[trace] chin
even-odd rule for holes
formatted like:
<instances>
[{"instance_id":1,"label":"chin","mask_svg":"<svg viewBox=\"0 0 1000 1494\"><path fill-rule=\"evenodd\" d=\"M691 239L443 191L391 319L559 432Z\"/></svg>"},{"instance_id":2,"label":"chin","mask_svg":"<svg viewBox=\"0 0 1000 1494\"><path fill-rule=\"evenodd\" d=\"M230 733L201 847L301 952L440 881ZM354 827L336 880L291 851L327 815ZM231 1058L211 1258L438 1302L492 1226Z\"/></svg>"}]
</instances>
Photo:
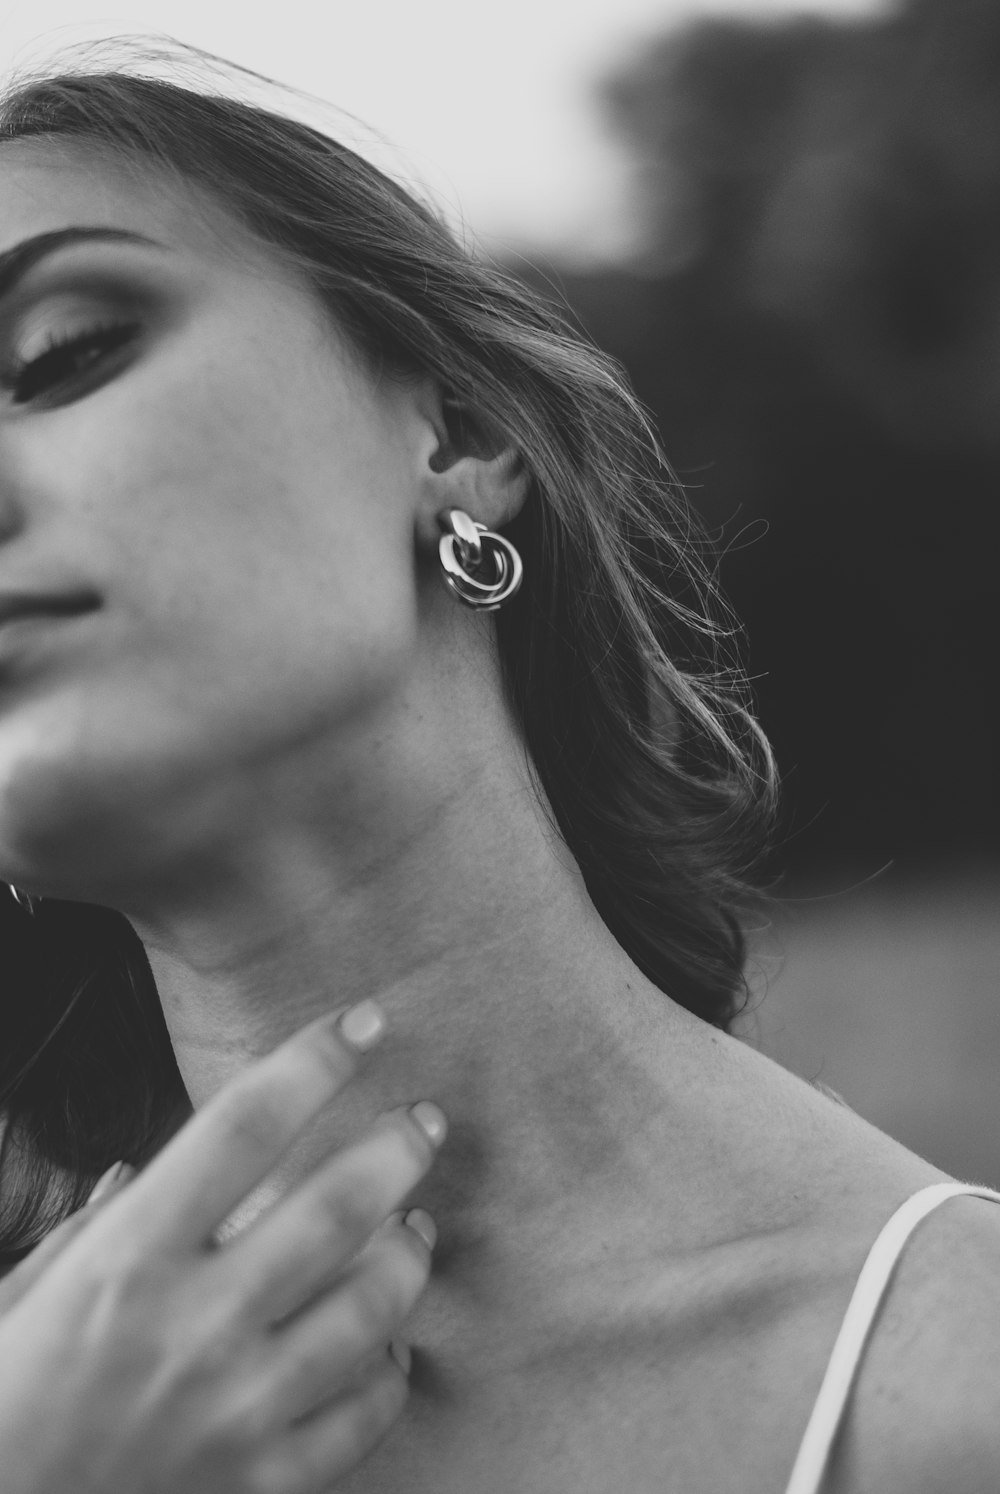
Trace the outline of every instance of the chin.
<instances>
[{"instance_id":1,"label":"chin","mask_svg":"<svg viewBox=\"0 0 1000 1494\"><path fill-rule=\"evenodd\" d=\"M30 894L79 901L105 901L100 884L106 880L109 869L121 860L121 845L116 848L108 819L86 784L79 782L79 775L52 770L52 764L32 764L28 770L4 775L0 786L0 876Z\"/></svg>"},{"instance_id":2,"label":"chin","mask_svg":"<svg viewBox=\"0 0 1000 1494\"><path fill-rule=\"evenodd\" d=\"M176 809L180 788L180 764L176 753L151 755L149 740L130 740L124 732L109 733L105 722L100 735L71 729L68 714L53 707L0 721L0 877L34 895L118 906L118 893L140 884L152 861L162 858L171 805Z\"/></svg>"}]
</instances>

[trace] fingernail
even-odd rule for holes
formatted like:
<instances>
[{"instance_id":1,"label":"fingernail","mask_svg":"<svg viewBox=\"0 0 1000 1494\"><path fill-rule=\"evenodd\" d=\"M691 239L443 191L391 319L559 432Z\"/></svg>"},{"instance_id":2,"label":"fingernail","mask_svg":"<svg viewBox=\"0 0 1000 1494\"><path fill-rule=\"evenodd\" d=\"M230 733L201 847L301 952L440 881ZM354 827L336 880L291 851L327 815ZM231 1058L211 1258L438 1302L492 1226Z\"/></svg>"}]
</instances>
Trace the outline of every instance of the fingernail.
<instances>
[{"instance_id":1,"label":"fingernail","mask_svg":"<svg viewBox=\"0 0 1000 1494\"><path fill-rule=\"evenodd\" d=\"M432 1217L424 1210L420 1208L412 1208L403 1217L402 1224L416 1232L425 1243L429 1250L433 1250L437 1237L437 1229Z\"/></svg>"},{"instance_id":2,"label":"fingernail","mask_svg":"<svg viewBox=\"0 0 1000 1494\"><path fill-rule=\"evenodd\" d=\"M436 1146L442 1142L446 1134L447 1128L447 1121L442 1111L430 1101L423 1100L410 1107L410 1115L426 1134L431 1142Z\"/></svg>"},{"instance_id":3,"label":"fingernail","mask_svg":"<svg viewBox=\"0 0 1000 1494\"><path fill-rule=\"evenodd\" d=\"M380 1007L372 1000L366 999L347 1010L339 1019L340 1031L350 1044L361 1052L365 1052L372 1048L380 1041L386 1029L386 1018Z\"/></svg>"},{"instance_id":4,"label":"fingernail","mask_svg":"<svg viewBox=\"0 0 1000 1494\"><path fill-rule=\"evenodd\" d=\"M106 1170L97 1181L87 1198L87 1204L98 1202L112 1192L120 1184L128 1180L134 1174L135 1169L122 1159Z\"/></svg>"},{"instance_id":5,"label":"fingernail","mask_svg":"<svg viewBox=\"0 0 1000 1494\"><path fill-rule=\"evenodd\" d=\"M400 1367L405 1375L409 1376L412 1359L410 1348L404 1341L394 1339L389 1346L389 1353Z\"/></svg>"}]
</instances>

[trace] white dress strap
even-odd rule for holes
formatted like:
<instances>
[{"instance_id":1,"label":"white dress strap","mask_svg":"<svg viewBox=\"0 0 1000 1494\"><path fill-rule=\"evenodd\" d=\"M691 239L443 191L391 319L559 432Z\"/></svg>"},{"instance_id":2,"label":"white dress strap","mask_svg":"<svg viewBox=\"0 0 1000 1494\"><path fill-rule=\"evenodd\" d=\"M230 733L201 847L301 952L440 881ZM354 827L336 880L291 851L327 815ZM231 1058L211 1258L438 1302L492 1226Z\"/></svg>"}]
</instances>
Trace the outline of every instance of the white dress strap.
<instances>
[{"instance_id":1,"label":"white dress strap","mask_svg":"<svg viewBox=\"0 0 1000 1494\"><path fill-rule=\"evenodd\" d=\"M1000 1203L1000 1192L979 1185L956 1183L931 1184L912 1195L893 1214L876 1239L864 1263L832 1351L827 1369L796 1457L786 1494L820 1494L821 1484L871 1327L903 1248L913 1230L927 1214L951 1197L962 1195L978 1197Z\"/></svg>"}]
</instances>

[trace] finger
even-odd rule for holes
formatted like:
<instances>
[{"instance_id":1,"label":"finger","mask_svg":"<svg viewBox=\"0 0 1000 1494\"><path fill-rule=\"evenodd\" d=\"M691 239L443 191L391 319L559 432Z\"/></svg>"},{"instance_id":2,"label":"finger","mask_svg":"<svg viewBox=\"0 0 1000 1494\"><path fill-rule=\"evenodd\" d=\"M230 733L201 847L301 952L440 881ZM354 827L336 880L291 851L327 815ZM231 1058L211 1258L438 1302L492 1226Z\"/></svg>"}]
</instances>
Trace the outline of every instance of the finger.
<instances>
[{"instance_id":1,"label":"finger","mask_svg":"<svg viewBox=\"0 0 1000 1494\"><path fill-rule=\"evenodd\" d=\"M107 1169L96 1182L87 1199L86 1207L92 1207L104 1201L120 1190L135 1174L136 1169L124 1161L119 1161Z\"/></svg>"},{"instance_id":2,"label":"finger","mask_svg":"<svg viewBox=\"0 0 1000 1494\"><path fill-rule=\"evenodd\" d=\"M384 1351L365 1384L341 1396L300 1423L289 1428L269 1458L271 1464L263 1479L263 1486L292 1494L329 1494L330 1486L355 1468L386 1435L406 1405L409 1389L408 1379L391 1355Z\"/></svg>"},{"instance_id":3,"label":"finger","mask_svg":"<svg viewBox=\"0 0 1000 1494\"><path fill-rule=\"evenodd\" d=\"M444 1118L436 1106L426 1102L388 1113L360 1141L334 1154L248 1226L241 1234L218 1254L213 1268L219 1274L220 1290L235 1294L244 1315L261 1323L275 1323L301 1305L357 1253L390 1212L394 1211L430 1168L445 1132Z\"/></svg>"},{"instance_id":4,"label":"finger","mask_svg":"<svg viewBox=\"0 0 1000 1494\"><path fill-rule=\"evenodd\" d=\"M59 1224L28 1255L6 1272L0 1285L0 1314L5 1313L21 1299L34 1283L90 1220L91 1216L86 1208L73 1214Z\"/></svg>"},{"instance_id":5,"label":"finger","mask_svg":"<svg viewBox=\"0 0 1000 1494\"><path fill-rule=\"evenodd\" d=\"M432 1254L414 1230L399 1225L374 1241L364 1255L351 1264L330 1291L271 1334L264 1371L269 1381L267 1404L278 1425L288 1424L331 1395L365 1358L386 1345L397 1332L428 1282Z\"/></svg>"},{"instance_id":6,"label":"finger","mask_svg":"<svg viewBox=\"0 0 1000 1494\"><path fill-rule=\"evenodd\" d=\"M7 1310L20 1300L34 1283L66 1248L93 1220L98 1209L121 1189L134 1174L135 1169L122 1162L114 1165L99 1180L84 1206L70 1215L48 1233L37 1247L5 1275L0 1285L0 1314Z\"/></svg>"},{"instance_id":7,"label":"finger","mask_svg":"<svg viewBox=\"0 0 1000 1494\"><path fill-rule=\"evenodd\" d=\"M381 1038L385 1019L372 1002L317 1019L242 1072L195 1114L131 1185L116 1214L119 1221L127 1219L138 1249L168 1242L188 1246L207 1246L215 1229L280 1160L305 1125L348 1083L359 1065L359 1056Z\"/></svg>"}]
</instances>

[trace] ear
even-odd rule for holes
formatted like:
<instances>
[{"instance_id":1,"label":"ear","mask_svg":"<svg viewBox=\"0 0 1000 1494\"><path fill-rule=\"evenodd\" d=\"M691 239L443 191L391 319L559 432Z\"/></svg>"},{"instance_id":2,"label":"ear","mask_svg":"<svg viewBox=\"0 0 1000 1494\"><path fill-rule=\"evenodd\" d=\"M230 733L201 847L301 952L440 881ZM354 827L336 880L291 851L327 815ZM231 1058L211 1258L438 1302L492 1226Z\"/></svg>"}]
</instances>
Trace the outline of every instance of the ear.
<instances>
[{"instance_id":1,"label":"ear","mask_svg":"<svg viewBox=\"0 0 1000 1494\"><path fill-rule=\"evenodd\" d=\"M429 379L424 385L419 396L422 413L433 429L435 438L426 451L422 476L420 526L430 538L438 535L437 515L445 508L459 508L491 530L507 525L521 509L530 487L531 475L518 449L477 410Z\"/></svg>"}]
</instances>

